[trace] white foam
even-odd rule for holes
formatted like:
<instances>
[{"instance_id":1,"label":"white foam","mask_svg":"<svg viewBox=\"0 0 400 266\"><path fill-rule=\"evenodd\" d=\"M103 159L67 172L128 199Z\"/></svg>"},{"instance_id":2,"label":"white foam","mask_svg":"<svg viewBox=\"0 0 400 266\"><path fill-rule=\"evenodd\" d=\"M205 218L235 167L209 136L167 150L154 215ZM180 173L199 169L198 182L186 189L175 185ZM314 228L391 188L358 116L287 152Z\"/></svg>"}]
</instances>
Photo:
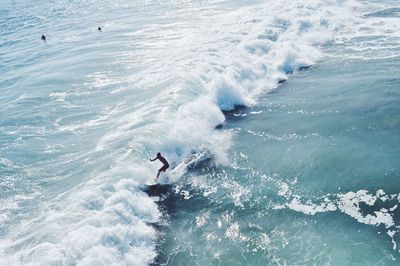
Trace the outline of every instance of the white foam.
<instances>
[{"instance_id":1,"label":"white foam","mask_svg":"<svg viewBox=\"0 0 400 266\"><path fill-rule=\"evenodd\" d=\"M382 190L378 190L375 195L370 193L366 190L361 190L354 192L349 192L344 194L328 195L320 198L324 200L317 204L308 201L307 204L302 203L299 195L294 196L290 202L276 207L277 210L285 207L308 215L314 215L318 213L335 211L339 211L353 218L358 222L363 224L376 226L383 225L386 229L388 234L391 238L393 245L393 249L396 249L397 245L394 239L394 235L398 232L399 225L396 224L393 217L394 215L393 211L397 208L398 200L396 200L393 207L388 208L382 208L378 211L375 211L371 214L363 214L363 208L359 205L364 204L370 206L374 206L377 200L384 202L389 199L397 199L398 194L388 195Z\"/></svg>"},{"instance_id":2,"label":"white foam","mask_svg":"<svg viewBox=\"0 0 400 266\"><path fill-rule=\"evenodd\" d=\"M14 265L35 263L41 265L78 263L78 265L108 265L113 264L136 265L144 265L150 263L155 256L154 240L157 232L147 224L157 222L160 215L154 202L138 188L139 183L135 180L121 179L113 185L104 179L94 178L73 191L60 195L55 203L48 205L35 219L15 226L6 239L0 241L3 260ZM32 245L30 239L40 240L36 245ZM14 252L10 257L9 250L14 248ZM25 248L17 248L18 244ZM118 181L118 176L112 175ZM110 176L110 172L103 175ZM118 174L114 169L113 174Z\"/></svg>"}]
</instances>

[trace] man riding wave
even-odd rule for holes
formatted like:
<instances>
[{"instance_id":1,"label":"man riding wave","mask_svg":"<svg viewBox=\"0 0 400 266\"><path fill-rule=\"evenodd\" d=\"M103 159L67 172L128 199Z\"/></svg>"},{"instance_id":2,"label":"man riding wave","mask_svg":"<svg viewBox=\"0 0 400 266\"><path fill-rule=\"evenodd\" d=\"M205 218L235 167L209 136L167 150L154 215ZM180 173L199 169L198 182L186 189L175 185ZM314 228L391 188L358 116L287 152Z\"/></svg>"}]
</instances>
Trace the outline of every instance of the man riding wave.
<instances>
[{"instance_id":1,"label":"man riding wave","mask_svg":"<svg viewBox=\"0 0 400 266\"><path fill-rule=\"evenodd\" d=\"M165 157L162 156L160 152L158 152L156 157L153 159L150 158L150 161L154 161L158 159L159 160L163 163L163 166L159 169L156 177L157 180L161 172L165 172L169 167L169 164Z\"/></svg>"}]
</instances>

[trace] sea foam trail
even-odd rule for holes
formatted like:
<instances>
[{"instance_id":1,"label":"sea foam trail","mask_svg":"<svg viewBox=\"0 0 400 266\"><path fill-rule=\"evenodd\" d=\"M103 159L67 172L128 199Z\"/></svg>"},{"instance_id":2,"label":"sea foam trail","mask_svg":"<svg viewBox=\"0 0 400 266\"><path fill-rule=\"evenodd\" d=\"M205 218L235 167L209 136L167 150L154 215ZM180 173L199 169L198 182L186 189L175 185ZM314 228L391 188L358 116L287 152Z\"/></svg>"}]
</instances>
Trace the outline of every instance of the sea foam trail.
<instances>
[{"instance_id":1,"label":"sea foam trail","mask_svg":"<svg viewBox=\"0 0 400 266\"><path fill-rule=\"evenodd\" d=\"M211 18L200 31L199 35L211 42L207 49L214 52L204 51L203 42L196 43L198 39L187 45L206 57L206 63L199 62L198 66L188 70L190 80L185 80L182 86L189 88L172 88L175 96L170 98L178 102L176 107L168 105L162 112L162 119L171 121L160 125L159 132L164 128L172 129L163 138L160 143L166 153L176 161L182 160L194 150L206 148L219 155L216 159L226 160L224 155L229 143L229 132L215 132L214 128L225 121L222 111L228 111L233 109L237 106L252 106L256 103L259 96L276 88L279 82L287 79L290 74L297 70L314 64L322 55L315 45L329 39L331 35L324 12L319 15L310 15L313 9L307 10L309 17L295 9L295 4L289 4L284 8L290 13L293 20L273 16L266 18L262 15L266 10L261 7L255 8L244 8ZM221 46L218 57L210 46ZM246 14L254 14L255 19L250 19ZM274 10L283 6L272 4ZM194 91L189 89L194 86Z\"/></svg>"},{"instance_id":2,"label":"sea foam trail","mask_svg":"<svg viewBox=\"0 0 400 266\"><path fill-rule=\"evenodd\" d=\"M393 250L397 250L397 244L396 239L399 227L395 218L398 213L397 209L399 204L400 194L388 194L381 190L372 193L366 190L360 190L355 192L351 191L341 194L329 194L313 200L320 203L314 203L308 199L305 204L301 196L290 190L288 184L282 183L279 195L285 197L288 202L283 205L278 205L273 208L278 209L286 208L309 215L315 215L319 213L339 211L351 217L360 223L377 227L381 225L383 229L390 238L393 245Z\"/></svg>"},{"instance_id":3,"label":"sea foam trail","mask_svg":"<svg viewBox=\"0 0 400 266\"><path fill-rule=\"evenodd\" d=\"M231 136L229 132L215 130L216 126L226 121L222 111L231 110L237 106L251 106L256 104L258 97L275 89L280 81L287 79L293 72L313 64L323 55L319 48L325 41L333 39L333 34L347 23L344 13L351 15L354 2L350 1L267 1L250 7L219 4L207 6L168 6L168 16L143 18L144 24L133 33L127 32L126 24L130 23L124 16L114 17L114 25L121 44L112 40L104 40L103 45L120 48L118 52L101 51L117 58L113 63L118 66L128 65L137 72L121 78L117 74L87 73L85 86L89 88L48 93L50 97L67 111L77 107L83 108L97 100L107 105L92 119L74 121L73 116L63 115L54 120L53 132L43 132L45 138L69 133L73 134L72 143L78 138L86 139L90 144L64 157L58 157L60 161L51 161L45 170L73 165L78 160L83 163L77 166L88 169L82 178L80 171L73 174L58 174L82 180L61 193L40 202L39 211L10 228L0 242L2 263L14 265L22 264L33 265L71 264L84 265L145 265L151 263L156 256L156 231L150 224L160 222L160 213L156 205L139 187L152 181L158 166L153 164L148 167L148 157L160 150L181 171L173 170L165 182L177 180L185 169L184 163L187 157L195 151L206 149L211 152L220 163L226 163ZM71 55L72 62L85 69L80 57ZM50 58L58 62L55 66L66 67L55 52ZM55 182L67 182L61 177L54 177ZM124 12L114 5L112 11ZM59 44L69 49L67 41ZM35 167L43 172L39 162ZM35 68L30 68L30 73L35 73ZM85 37L81 34L75 40ZM100 131L101 135L92 133Z\"/></svg>"}]
</instances>

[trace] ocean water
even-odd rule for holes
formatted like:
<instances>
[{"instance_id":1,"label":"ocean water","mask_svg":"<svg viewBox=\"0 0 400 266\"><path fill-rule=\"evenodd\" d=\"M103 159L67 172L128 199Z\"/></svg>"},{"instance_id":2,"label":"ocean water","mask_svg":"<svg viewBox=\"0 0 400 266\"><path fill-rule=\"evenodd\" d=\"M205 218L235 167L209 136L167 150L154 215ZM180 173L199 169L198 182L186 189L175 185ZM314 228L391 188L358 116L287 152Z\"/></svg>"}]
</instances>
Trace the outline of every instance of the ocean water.
<instances>
[{"instance_id":1,"label":"ocean water","mask_svg":"<svg viewBox=\"0 0 400 266\"><path fill-rule=\"evenodd\" d=\"M0 265L398 265L400 258L400 6L398 0L218 1L172 1L23 0L0 1ZM148 186L156 183L155 175L161 164L148 162L159 150L170 161L171 167L158 181L160 185L149 191ZM43 33L48 37L45 42L39 38Z\"/></svg>"}]
</instances>

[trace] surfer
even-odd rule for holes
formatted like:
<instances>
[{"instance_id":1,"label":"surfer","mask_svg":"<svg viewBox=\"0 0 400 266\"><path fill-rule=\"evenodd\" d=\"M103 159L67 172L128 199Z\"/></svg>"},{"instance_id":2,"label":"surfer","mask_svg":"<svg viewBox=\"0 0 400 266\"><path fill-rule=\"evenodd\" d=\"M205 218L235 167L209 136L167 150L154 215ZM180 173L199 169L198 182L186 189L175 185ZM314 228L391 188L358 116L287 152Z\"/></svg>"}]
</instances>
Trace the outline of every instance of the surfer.
<instances>
[{"instance_id":1,"label":"surfer","mask_svg":"<svg viewBox=\"0 0 400 266\"><path fill-rule=\"evenodd\" d=\"M156 178L158 178L161 172L165 172L169 167L169 164L165 157L162 156L160 152L158 152L156 157L153 159L150 158L150 161L154 161L158 159L159 160L163 163L163 165L158 171Z\"/></svg>"},{"instance_id":2,"label":"surfer","mask_svg":"<svg viewBox=\"0 0 400 266\"><path fill-rule=\"evenodd\" d=\"M43 34L42 33L41 39L44 41L46 41L46 36Z\"/></svg>"},{"instance_id":3,"label":"surfer","mask_svg":"<svg viewBox=\"0 0 400 266\"><path fill-rule=\"evenodd\" d=\"M99 26L97 30L101 32L102 31L102 27Z\"/></svg>"}]
</instances>

